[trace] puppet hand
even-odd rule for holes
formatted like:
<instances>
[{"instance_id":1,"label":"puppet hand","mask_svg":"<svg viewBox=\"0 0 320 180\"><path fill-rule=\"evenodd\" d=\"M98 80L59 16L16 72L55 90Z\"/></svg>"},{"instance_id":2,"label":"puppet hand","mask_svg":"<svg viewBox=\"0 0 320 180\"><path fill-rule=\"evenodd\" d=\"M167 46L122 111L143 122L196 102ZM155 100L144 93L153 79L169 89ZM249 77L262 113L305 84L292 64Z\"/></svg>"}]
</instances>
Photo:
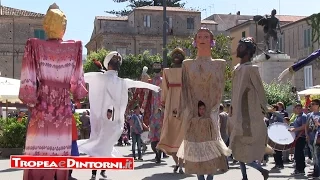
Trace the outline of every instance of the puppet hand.
<instances>
[{"instance_id":1,"label":"puppet hand","mask_svg":"<svg viewBox=\"0 0 320 180\"><path fill-rule=\"evenodd\" d=\"M36 106L33 104L28 104L26 105L32 108Z\"/></svg>"},{"instance_id":2,"label":"puppet hand","mask_svg":"<svg viewBox=\"0 0 320 180\"><path fill-rule=\"evenodd\" d=\"M76 101L75 103L77 108L80 109L81 107L81 105L80 101Z\"/></svg>"},{"instance_id":3,"label":"puppet hand","mask_svg":"<svg viewBox=\"0 0 320 180\"><path fill-rule=\"evenodd\" d=\"M284 79L291 78L289 77L293 74L289 71L289 68L285 69L280 75L279 74L278 81L283 81Z\"/></svg>"},{"instance_id":4,"label":"puppet hand","mask_svg":"<svg viewBox=\"0 0 320 180\"><path fill-rule=\"evenodd\" d=\"M161 90L161 88L159 87L154 91L156 92L160 92Z\"/></svg>"}]
</instances>

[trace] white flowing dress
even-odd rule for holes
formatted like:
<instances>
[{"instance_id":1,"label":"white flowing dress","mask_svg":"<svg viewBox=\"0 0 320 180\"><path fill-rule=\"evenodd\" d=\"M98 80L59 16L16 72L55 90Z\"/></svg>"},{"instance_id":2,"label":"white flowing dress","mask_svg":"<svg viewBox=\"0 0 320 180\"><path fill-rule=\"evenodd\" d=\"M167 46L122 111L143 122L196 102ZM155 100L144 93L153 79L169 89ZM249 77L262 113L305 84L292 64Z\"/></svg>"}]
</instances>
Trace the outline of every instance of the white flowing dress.
<instances>
[{"instance_id":1,"label":"white flowing dress","mask_svg":"<svg viewBox=\"0 0 320 180\"><path fill-rule=\"evenodd\" d=\"M122 133L124 126L125 119L124 115L128 101L128 88L147 88L158 92L160 88L151 84L132 80L119 78L117 71L109 70L103 73L101 72L91 72L85 74L85 82L89 84L90 117L91 130L90 139L83 141L79 141L78 145L80 153L84 153L90 156L97 157L117 157L121 155L114 147L114 145L118 140ZM107 120L107 109L114 109L114 121Z\"/></svg>"}]
</instances>

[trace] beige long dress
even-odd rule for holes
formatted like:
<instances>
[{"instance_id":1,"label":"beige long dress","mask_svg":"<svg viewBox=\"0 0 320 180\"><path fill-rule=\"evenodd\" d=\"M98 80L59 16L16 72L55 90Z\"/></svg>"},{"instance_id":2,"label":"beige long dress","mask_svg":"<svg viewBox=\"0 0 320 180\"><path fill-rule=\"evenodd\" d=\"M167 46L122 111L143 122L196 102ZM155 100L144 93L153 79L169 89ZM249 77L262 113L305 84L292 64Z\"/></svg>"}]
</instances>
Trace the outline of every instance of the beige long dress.
<instances>
[{"instance_id":1,"label":"beige long dress","mask_svg":"<svg viewBox=\"0 0 320 180\"><path fill-rule=\"evenodd\" d=\"M232 110L232 115L230 118L230 122L232 126L230 141L230 146L232 150L233 157L237 160L242 162L247 163L262 159L265 152L267 141L267 128L264 121L264 116L263 112L267 112L267 102L262 81L260 77L258 67L249 62L242 65L237 65L234 71L232 89L232 100L231 104Z\"/></svg>"},{"instance_id":2,"label":"beige long dress","mask_svg":"<svg viewBox=\"0 0 320 180\"><path fill-rule=\"evenodd\" d=\"M189 174L196 174L200 175L207 174L216 174L218 169L227 171L227 167L226 156L230 155L231 151L227 148L220 135L219 122L219 106L222 99L222 95L224 91L224 73L226 65L225 60L214 60L209 57L205 58L198 58L195 60L184 60L182 68L182 77L181 116L183 120L183 126L185 133L183 141L178 151L177 156L185 160L185 171ZM206 112L204 116L200 118L198 115L198 102L200 101L204 102L206 106Z\"/></svg>"},{"instance_id":3,"label":"beige long dress","mask_svg":"<svg viewBox=\"0 0 320 180\"><path fill-rule=\"evenodd\" d=\"M164 116L163 124L160 138L160 142L158 143L157 148L160 149L169 155L175 154L178 150L181 144L183 139L182 122L179 117L177 119L178 110L180 110L181 83L182 73L182 68L167 68L163 70L162 88L161 95L161 102L165 105Z\"/></svg>"}]
</instances>

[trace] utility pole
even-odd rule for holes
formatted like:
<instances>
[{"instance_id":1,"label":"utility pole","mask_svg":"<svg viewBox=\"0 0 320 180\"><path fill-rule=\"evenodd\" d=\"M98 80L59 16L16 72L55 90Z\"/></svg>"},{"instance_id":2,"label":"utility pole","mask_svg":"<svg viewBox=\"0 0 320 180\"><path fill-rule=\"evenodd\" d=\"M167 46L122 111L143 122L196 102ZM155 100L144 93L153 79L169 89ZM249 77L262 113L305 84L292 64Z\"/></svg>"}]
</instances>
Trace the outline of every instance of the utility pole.
<instances>
[{"instance_id":1,"label":"utility pole","mask_svg":"<svg viewBox=\"0 0 320 180\"><path fill-rule=\"evenodd\" d=\"M166 0L163 0L163 68L167 68L167 46L166 48L167 44L167 16L166 12L167 4Z\"/></svg>"},{"instance_id":2,"label":"utility pole","mask_svg":"<svg viewBox=\"0 0 320 180\"><path fill-rule=\"evenodd\" d=\"M280 0L279 1L279 10L278 15L280 15L280 9L281 3L280 5Z\"/></svg>"}]
</instances>

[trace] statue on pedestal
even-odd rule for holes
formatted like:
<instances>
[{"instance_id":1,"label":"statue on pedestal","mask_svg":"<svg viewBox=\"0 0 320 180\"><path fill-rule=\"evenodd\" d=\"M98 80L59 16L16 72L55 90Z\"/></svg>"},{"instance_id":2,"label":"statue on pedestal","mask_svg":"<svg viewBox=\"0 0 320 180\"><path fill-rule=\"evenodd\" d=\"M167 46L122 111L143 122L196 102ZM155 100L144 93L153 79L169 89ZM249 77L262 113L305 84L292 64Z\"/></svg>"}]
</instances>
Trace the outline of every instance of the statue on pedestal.
<instances>
[{"instance_id":1,"label":"statue on pedestal","mask_svg":"<svg viewBox=\"0 0 320 180\"><path fill-rule=\"evenodd\" d=\"M268 52L269 51L271 50L270 43L270 37L271 39L272 37L276 44L275 52L280 53L281 53L279 49L278 34L278 30L282 35L283 33L280 26L280 22L278 18L274 16L277 14L275 13L277 13L275 9L273 9L270 16L266 15L265 16L265 17L258 15L253 18L257 23L258 25L263 26L263 30L265 34L264 38L265 40L265 48Z\"/></svg>"}]
</instances>

